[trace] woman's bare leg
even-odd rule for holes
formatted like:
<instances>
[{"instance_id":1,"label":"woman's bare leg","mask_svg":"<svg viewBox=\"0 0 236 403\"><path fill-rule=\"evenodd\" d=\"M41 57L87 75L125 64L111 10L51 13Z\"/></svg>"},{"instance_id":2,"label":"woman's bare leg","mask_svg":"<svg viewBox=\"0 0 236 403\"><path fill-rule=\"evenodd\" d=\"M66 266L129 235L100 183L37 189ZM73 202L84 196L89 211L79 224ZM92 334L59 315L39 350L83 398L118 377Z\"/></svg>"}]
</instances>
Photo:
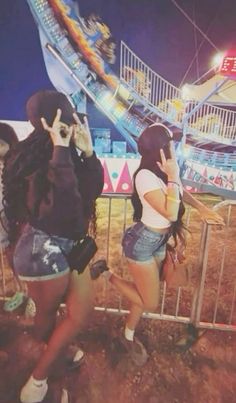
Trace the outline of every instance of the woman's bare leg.
<instances>
[{"instance_id":1,"label":"woman's bare leg","mask_svg":"<svg viewBox=\"0 0 236 403\"><path fill-rule=\"evenodd\" d=\"M88 269L87 269L79 276L77 272L72 272L66 300L67 312L67 316L54 331L49 341L47 349L41 358L37 366L33 372L34 379L44 379L49 376L53 365L60 354L71 342L75 337L84 324L89 312L92 307L92 290L90 274Z\"/></svg>"},{"instance_id":2,"label":"woman's bare leg","mask_svg":"<svg viewBox=\"0 0 236 403\"><path fill-rule=\"evenodd\" d=\"M47 342L54 328L56 323L56 319L57 311L68 287L70 279L70 273L60 278L46 281L34 282L27 282L29 296L33 299L36 307L36 314L34 318L34 336L37 340Z\"/></svg>"},{"instance_id":3,"label":"woman's bare leg","mask_svg":"<svg viewBox=\"0 0 236 403\"><path fill-rule=\"evenodd\" d=\"M159 298L159 277L157 264L155 260L143 263L128 259L128 268L133 278L134 283L125 280L114 274L111 274L110 281L124 296L128 298L131 304L130 309L126 324L130 330L134 330L136 327L144 310L151 311L155 310L158 304Z\"/></svg>"},{"instance_id":4,"label":"woman's bare leg","mask_svg":"<svg viewBox=\"0 0 236 403\"><path fill-rule=\"evenodd\" d=\"M123 295L133 304L139 306L141 309L143 306L143 302L135 284L120 277L113 273L112 273L109 280L121 293Z\"/></svg>"}]
</instances>

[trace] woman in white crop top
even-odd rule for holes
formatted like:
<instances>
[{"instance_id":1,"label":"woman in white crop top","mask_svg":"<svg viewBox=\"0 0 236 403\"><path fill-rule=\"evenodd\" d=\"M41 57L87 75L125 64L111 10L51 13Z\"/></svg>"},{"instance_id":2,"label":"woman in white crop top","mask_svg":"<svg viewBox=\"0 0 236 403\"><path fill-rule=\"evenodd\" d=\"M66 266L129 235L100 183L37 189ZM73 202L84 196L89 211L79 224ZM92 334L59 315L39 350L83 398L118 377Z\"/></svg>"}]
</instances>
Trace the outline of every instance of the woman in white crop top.
<instances>
[{"instance_id":1,"label":"woman in white crop top","mask_svg":"<svg viewBox=\"0 0 236 403\"><path fill-rule=\"evenodd\" d=\"M171 235L175 242L180 242L185 246L184 227L182 220L185 209L182 199L198 209L203 218L210 218L218 224L223 224L222 218L216 213L206 207L183 189L179 175L179 168L176 160L174 147L170 130L162 124L155 124L144 130L138 141L138 149L142 158L139 166L134 175L134 189L132 197L135 224L126 230L122 241L123 251L128 261L128 268L133 278L133 283L123 280L109 270L107 275L111 283L116 286L123 295L130 300L130 312L127 319L124 335L121 339L132 359L138 365L143 365L147 359L147 352L142 344L134 335L135 330L143 311L154 311L157 307L159 300L159 270L166 253L166 242Z\"/></svg>"}]
</instances>

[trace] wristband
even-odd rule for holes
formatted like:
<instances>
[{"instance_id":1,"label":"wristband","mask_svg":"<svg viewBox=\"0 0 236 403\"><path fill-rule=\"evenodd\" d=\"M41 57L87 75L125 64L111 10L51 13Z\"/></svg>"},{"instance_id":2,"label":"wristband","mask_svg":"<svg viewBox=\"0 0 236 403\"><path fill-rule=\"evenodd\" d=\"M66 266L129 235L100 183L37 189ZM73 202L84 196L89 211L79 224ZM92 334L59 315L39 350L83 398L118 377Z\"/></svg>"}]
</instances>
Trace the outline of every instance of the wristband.
<instances>
[{"instance_id":1,"label":"wristband","mask_svg":"<svg viewBox=\"0 0 236 403\"><path fill-rule=\"evenodd\" d=\"M178 183L174 181L168 181L167 186L170 188L172 188L176 186L180 187L179 183Z\"/></svg>"},{"instance_id":2,"label":"wristband","mask_svg":"<svg viewBox=\"0 0 236 403\"><path fill-rule=\"evenodd\" d=\"M167 200L169 200L179 204L181 201L178 199L176 199L170 196L167 196Z\"/></svg>"}]
</instances>

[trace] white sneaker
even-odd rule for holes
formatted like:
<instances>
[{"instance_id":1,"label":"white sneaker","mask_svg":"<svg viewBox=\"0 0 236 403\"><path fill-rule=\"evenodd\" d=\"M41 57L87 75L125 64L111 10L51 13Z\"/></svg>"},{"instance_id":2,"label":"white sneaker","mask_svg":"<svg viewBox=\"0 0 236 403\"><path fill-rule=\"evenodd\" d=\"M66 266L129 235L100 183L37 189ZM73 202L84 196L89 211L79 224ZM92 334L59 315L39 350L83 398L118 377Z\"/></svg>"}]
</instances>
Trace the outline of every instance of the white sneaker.
<instances>
[{"instance_id":1,"label":"white sneaker","mask_svg":"<svg viewBox=\"0 0 236 403\"><path fill-rule=\"evenodd\" d=\"M37 403L42 402L44 398L46 395L48 388L47 382L43 381L40 385L40 381L37 381L31 376L27 382L24 386L21 391L20 398L21 403Z\"/></svg>"}]
</instances>

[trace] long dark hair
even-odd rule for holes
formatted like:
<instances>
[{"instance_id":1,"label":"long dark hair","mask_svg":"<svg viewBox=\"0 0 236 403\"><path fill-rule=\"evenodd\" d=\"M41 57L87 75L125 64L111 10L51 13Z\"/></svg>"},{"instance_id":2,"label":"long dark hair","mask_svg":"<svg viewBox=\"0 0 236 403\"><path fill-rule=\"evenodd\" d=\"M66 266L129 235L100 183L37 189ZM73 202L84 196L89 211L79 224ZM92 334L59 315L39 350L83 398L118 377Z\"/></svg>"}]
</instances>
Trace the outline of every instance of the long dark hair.
<instances>
[{"instance_id":1,"label":"long dark hair","mask_svg":"<svg viewBox=\"0 0 236 403\"><path fill-rule=\"evenodd\" d=\"M26 199L28 188L27 177L37 172L36 178L37 182L36 185L37 193L35 196L35 201L33 214L37 214L41 202L49 188L49 182L47 178L48 163L52 156L53 147L51 139L48 133L43 130L35 130L28 138L18 143L16 147L8 153L3 173L3 202L6 215L8 220L9 232L9 240L14 243L17 239L21 231L22 226L29 220L30 215L27 209ZM90 229L91 233L96 234L96 202L85 200L84 207L84 217L90 221ZM78 160L78 155L74 145L70 144L72 161Z\"/></svg>"},{"instance_id":2,"label":"long dark hair","mask_svg":"<svg viewBox=\"0 0 236 403\"><path fill-rule=\"evenodd\" d=\"M9 147L13 146L18 142L18 138L16 133L12 126L11 126L8 124L1 122L0 123L0 138L8 144L9 144Z\"/></svg>"},{"instance_id":3,"label":"long dark hair","mask_svg":"<svg viewBox=\"0 0 236 403\"><path fill-rule=\"evenodd\" d=\"M168 179L166 174L158 167L157 161L161 163L160 149L163 149L166 159L170 158L169 142L172 140L172 135L168 128L161 124L153 124L144 130L138 140L138 150L141 155L140 165L133 175L133 193L131 199L134 210L133 217L134 221L141 221L143 207L137 192L135 184L135 179L138 172L143 169L149 170L157 176L167 185ZM171 224L171 233L174 239L175 245L176 245L179 239L184 245L186 244L185 237L185 226L182 219L185 212L185 208L180 194L181 203L180 202L177 220Z\"/></svg>"},{"instance_id":4,"label":"long dark hair","mask_svg":"<svg viewBox=\"0 0 236 403\"><path fill-rule=\"evenodd\" d=\"M14 242L19 234L22 224L26 223L29 217L29 213L27 209L26 197L28 188L27 187L27 177L33 174L34 172L39 171L38 182L38 191L35 208L36 210L41 200L45 190L48 185L46 178L46 172L48 164L52 154L52 143L48 134L48 133L43 132L39 134L35 130L28 138L20 142L7 154L2 178L3 184L3 203L9 226L9 240Z\"/></svg>"}]
</instances>

